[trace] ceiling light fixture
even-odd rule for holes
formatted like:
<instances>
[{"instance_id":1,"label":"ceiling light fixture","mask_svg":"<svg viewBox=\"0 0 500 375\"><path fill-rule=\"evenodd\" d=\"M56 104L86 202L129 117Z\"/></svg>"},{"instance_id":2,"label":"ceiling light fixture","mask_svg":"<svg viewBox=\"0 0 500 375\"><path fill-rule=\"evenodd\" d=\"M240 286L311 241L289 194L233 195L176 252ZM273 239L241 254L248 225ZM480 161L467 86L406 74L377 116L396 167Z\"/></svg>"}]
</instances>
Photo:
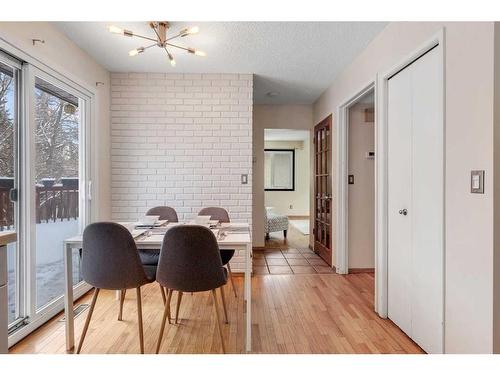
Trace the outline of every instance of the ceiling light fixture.
<instances>
[{"instance_id":1,"label":"ceiling light fixture","mask_svg":"<svg viewBox=\"0 0 500 375\"><path fill-rule=\"evenodd\" d=\"M159 47L165 50L169 59L171 66L176 67L176 62L173 56L167 48L170 47L180 49L197 56L206 56L206 53L189 47L184 47L170 42L170 41L179 37L184 37L195 34L199 32L199 28L198 26L182 29L178 34L168 37L166 36L170 26L168 22L164 21L153 21L148 23L155 33L155 38L153 38L136 34L129 30L126 30L113 25L108 26L108 29L111 33L118 34L129 37L136 37L154 42L154 43L145 47L139 47L133 50L129 51L129 56L136 56L144 52L145 50L155 46Z\"/></svg>"}]
</instances>

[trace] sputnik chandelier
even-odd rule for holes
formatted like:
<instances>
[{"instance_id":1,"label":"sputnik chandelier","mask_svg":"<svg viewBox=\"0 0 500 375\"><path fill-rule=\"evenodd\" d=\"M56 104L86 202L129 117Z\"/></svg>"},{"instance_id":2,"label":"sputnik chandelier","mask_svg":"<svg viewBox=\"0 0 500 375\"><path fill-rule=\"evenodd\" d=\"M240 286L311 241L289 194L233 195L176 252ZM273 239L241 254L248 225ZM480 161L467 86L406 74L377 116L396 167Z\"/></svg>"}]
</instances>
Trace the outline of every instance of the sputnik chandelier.
<instances>
[{"instance_id":1,"label":"sputnik chandelier","mask_svg":"<svg viewBox=\"0 0 500 375\"><path fill-rule=\"evenodd\" d=\"M136 56L148 49L156 46L165 50L171 65L175 66L176 62L169 48L177 48L198 56L207 56L204 52L188 47L181 46L170 42L175 39L198 33L199 29L197 26L183 29L177 34L172 36L166 36L170 26L168 21L152 21L148 23L156 35L156 38L153 38L136 34L129 30L122 29L113 25L108 26L108 30L113 33L122 35L128 37L135 37L140 38L154 42L153 44L143 47L139 47L129 52L129 56Z\"/></svg>"}]
</instances>

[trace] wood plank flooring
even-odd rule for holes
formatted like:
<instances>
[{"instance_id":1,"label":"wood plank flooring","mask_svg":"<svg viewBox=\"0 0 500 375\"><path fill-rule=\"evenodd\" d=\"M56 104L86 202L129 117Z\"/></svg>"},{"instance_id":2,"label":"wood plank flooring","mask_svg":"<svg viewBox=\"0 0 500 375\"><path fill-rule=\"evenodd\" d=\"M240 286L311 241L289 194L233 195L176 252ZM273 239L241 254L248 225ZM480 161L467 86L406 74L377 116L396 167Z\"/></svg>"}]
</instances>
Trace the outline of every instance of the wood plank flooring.
<instances>
[{"instance_id":1,"label":"wood plank flooring","mask_svg":"<svg viewBox=\"0 0 500 375\"><path fill-rule=\"evenodd\" d=\"M379 318L373 311L374 275L369 272L343 276L335 274L313 274L255 275L252 279L253 317L252 321L253 353L422 353L421 349L390 321ZM139 347L135 293L127 293L122 321L117 321L119 305L113 291L101 291L83 348L81 353L139 353ZM207 292L183 296L179 324L166 325L160 353L222 353L211 295ZM59 315L10 349L10 353L65 353L64 323L58 321ZM228 353L242 353L244 349L243 277L235 277L238 299L231 293L230 286L226 286L226 300L228 305L229 323L222 328ZM143 311L145 346L145 353L154 353L162 317L162 300L158 286L154 284L143 287ZM292 233L287 245L277 238L271 247L285 250L290 247L303 248L307 240ZM86 311L74 320L77 343L86 316ZM78 303L90 303L91 294L87 294ZM174 295L173 302L178 298Z\"/></svg>"}]
</instances>

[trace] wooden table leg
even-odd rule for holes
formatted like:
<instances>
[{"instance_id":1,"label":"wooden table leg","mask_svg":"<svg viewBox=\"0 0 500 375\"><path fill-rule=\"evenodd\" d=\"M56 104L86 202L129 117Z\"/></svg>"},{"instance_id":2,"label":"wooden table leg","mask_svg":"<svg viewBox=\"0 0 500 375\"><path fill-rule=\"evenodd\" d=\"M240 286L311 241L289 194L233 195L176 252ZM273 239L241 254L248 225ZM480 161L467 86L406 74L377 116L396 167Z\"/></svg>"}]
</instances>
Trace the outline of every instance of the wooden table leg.
<instances>
[{"instance_id":1,"label":"wooden table leg","mask_svg":"<svg viewBox=\"0 0 500 375\"><path fill-rule=\"evenodd\" d=\"M246 341L245 348L247 353L250 353L252 349L251 336L252 335L251 328L251 266L251 260L252 246L250 242L246 247L245 256L246 261L245 264L245 276L244 281L245 287L245 291L244 293L246 306L245 304L246 322Z\"/></svg>"}]
</instances>

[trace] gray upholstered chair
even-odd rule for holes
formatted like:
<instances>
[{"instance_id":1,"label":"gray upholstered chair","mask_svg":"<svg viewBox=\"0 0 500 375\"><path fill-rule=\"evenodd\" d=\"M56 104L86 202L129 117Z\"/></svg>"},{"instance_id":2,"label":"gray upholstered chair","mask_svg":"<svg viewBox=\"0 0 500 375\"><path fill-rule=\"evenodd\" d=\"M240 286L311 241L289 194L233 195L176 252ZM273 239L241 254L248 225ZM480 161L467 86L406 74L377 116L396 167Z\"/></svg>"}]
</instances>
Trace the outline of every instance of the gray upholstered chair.
<instances>
[{"instance_id":1,"label":"gray upholstered chair","mask_svg":"<svg viewBox=\"0 0 500 375\"><path fill-rule=\"evenodd\" d=\"M168 220L168 222L178 222L178 216L174 208L166 206L159 206L149 209L146 213L146 215L154 215L159 216L159 220ZM142 264L146 266L157 266L159 257L160 250L143 250L139 249L139 255L141 259Z\"/></svg>"},{"instance_id":2,"label":"gray upholstered chair","mask_svg":"<svg viewBox=\"0 0 500 375\"><path fill-rule=\"evenodd\" d=\"M211 220L217 220L222 223L230 223L229 213L223 208L219 207L206 207L199 211L198 216L211 216ZM229 277L231 284L235 297L237 297L237 294L230 266L230 261L235 253L235 249L220 249L221 254L222 264L227 267L229 273Z\"/></svg>"},{"instance_id":3,"label":"gray upholstered chair","mask_svg":"<svg viewBox=\"0 0 500 375\"><path fill-rule=\"evenodd\" d=\"M89 325L92 316L99 292L102 289L123 291L127 289L135 288L137 295L138 321L141 353L144 353L144 349L142 315L141 286L155 281L155 275L156 267L145 268L141 263L134 240L130 232L122 225L110 222L99 222L88 225L84 230L83 237L81 270L83 280L95 288L92 301L78 346L77 353L80 353ZM123 301L120 305L120 316L123 305Z\"/></svg>"},{"instance_id":4,"label":"gray upholstered chair","mask_svg":"<svg viewBox=\"0 0 500 375\"><path fill-rule=\"evenodd\" d=\"M158 215L160 220L167 220L170 222L178 222L178 216L174 208L167 206L159 206L151 208L147 211L146 215Z\"/></svg>"},{"instance_id":5,"label":"gray upholstered chair","mask_svg":"<svg viewBox=\"0 0 500 375\"><path fill-rule=\"evenodd\" d=\"M157 345L156 354L160 350L166 319L170 314L170 301L174 291L178 291L178 307L183 293L188 292L193 292L211 291L213 298L219 332L223 351L225 350L216 294L216 288L220 289L226 323L228 322L223 287L227 282L227 270L223 267L216 238L211 229L198 225L175 226L167 231L163 240L156 277L161 286L168 290L167 302L164 307L164 311Z\"/></svg>"}]
</instances>

